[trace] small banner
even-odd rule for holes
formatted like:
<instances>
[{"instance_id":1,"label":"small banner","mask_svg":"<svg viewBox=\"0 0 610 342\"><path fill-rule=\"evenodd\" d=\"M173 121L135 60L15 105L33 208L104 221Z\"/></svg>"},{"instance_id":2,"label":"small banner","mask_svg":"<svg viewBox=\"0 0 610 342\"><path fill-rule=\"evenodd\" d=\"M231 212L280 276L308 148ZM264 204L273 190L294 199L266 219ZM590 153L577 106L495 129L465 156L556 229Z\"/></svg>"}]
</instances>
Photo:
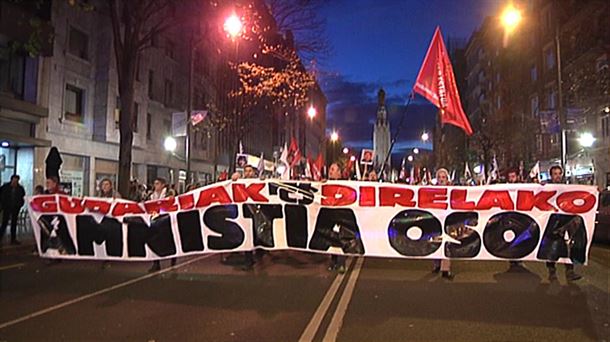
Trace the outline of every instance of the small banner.
<instances>
[{"instance_id":1,"label":"small banner","mask_svg":"<svg viewBox=\"0 0 610 342\"><path fill-rule=\"evenodd\" d=\"M257 248L272 250L288 249L321 253L410 258L484 260L523 260L586 264L593 233L598 197L597 188L590 186L554 184L506 184L472 187L413 186L383 183L342 181L314 182L284 182L252 179L213 184L176 197L139 203L119 199L81 198L58 195L39 195L29 199L30 213L39 254L49 258L143 261L207 253L247 251Z\"/></svg>"}]
</instances>

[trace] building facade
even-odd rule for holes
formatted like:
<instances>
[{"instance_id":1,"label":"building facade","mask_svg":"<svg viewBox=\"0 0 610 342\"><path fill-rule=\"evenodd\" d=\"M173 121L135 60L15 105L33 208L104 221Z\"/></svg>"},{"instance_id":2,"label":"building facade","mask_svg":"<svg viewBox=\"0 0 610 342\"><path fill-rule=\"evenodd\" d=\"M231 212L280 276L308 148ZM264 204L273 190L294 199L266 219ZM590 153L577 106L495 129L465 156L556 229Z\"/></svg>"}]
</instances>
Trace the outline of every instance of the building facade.
<instances>
[{"instance_id":1,"label":"building facade","mask_svg":"<svg viewBox=\"0 0 610 342\"><path fill-rule=\"evenodd\" d=\"M3 17L26 18L35 16L43 19L44 28L54 33L49 46L43 46L37 57L30 57L23 49L2 58L0 102L0 140L2 144L0 166L3 183L14 173L20 174L29 194L36 184L44 184L44 160L51 146L58 147L62 157L61 180L77 196L94 195L99 181L105 177L116 181L118 173L120 99L111 21L102 11L85 11L66 1L44 1L44 10L29 8L27 3L1 3L0 45L5 51L15 41L27 41L22 28L18 29ZM221 28L225 7L189 8L195 2L185 2L175 10L185 10L199 19L196 25L186 20L151 38L151 46L142 50L136 75L134 106L135 111L132 168L131 178L150 185L155 177L162 177L182 190L186 185L185 137L176 137L177 147L174 152L165 151L163 144L166 137L172 136L172 115L187 110L190 58L193 58L192 109L208 111L208 119L191 129L191 181L203 184L213 181L220 171L229 170L236 151L238 134L234 128L220 127L218 118L230 117L238 101L228 95L237 83L235 72L227 62L256 57L256 52L243 43L238 53L236 44L228 39ZM243 144L247 153L258 156L263 152L268 165L273 166L273 152L287 140L288 132L296 131L302 137L301 148L313 152L322 150L326 100L319 90L312 97L318 112L317 120L304 126L296 119L284 125L286 115L273 105L248 108L248 113L254 119L246 123ZM103 8L105 1L90 1L93 8ZM306 113L291 113L304 118ZM275 134L260 134L275 130Z\"/></svg>"},{"instance_id":2,"label":"building facade","mask_svg":"<svg viewBox=\"0 0 610 342\"><path fill-rule=\"evenodd\" d=\"M608 187L609 174L607 124L607 111L610 101L610 79L608 71L608 57L610 46L610 30L604 22L608 9L608 3L603 1L559 1L538 0L518 3L525 17L513 33L507 34L501 25L498 17L489 17L470 38L465 51L467 76L466 85L460 88L475 134L467 143L467 149L472 158L485 164L489 170L490 158L496 156L501 167L516 167L522 163L528 168L539 160L544 169L561 162L562 131L566 138L566 175L569 181L597 185L601 188ZM596 138L592 146L582 146L578 138L585 133L591 134ZM548 176L544 171L543 178Z\"/></svg>"}]
</instances>

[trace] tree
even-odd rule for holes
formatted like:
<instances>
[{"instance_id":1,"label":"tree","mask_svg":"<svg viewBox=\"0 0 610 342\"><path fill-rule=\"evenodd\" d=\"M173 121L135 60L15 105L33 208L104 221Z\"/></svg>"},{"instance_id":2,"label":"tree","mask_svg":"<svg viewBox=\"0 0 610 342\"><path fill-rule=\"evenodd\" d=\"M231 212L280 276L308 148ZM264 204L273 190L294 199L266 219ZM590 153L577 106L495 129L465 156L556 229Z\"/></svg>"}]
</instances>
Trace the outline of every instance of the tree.
<instances>
[{"instance_id":1,"label":"tree","mask_svg":"<svg viewBox=\"0 0 610 342\"><path fill-rule=\"evenodd\" d=\"M274 18L276 23L277 31L285 35L289 34L294 37L294 47L302 59L308 63L317 60L322 60L330 53L330 45L325 33L326 25L325 19L320 16L320 9L325 4L325 0L266 0L269 10Z\"/></svg>"},{"instance_id":2,"label":"tree","mask_svg":"<svg viewBox=\"0 0 610 342\"><path fill-rule=\"evenodd\" d=\"M134 114L135 76L139 66L140 54L144 49L152 45L152 40L175 24L175 16L170 15L175 11L174 2L170 0L140 0L136 1L124 0L107 0L108 8L112 26L115 56L116 60L120 101L120 109L119 130L120 134L119 151L118 190L122 193L128 193L130 179L131 175Z\"/></svg>"}]
</instances>

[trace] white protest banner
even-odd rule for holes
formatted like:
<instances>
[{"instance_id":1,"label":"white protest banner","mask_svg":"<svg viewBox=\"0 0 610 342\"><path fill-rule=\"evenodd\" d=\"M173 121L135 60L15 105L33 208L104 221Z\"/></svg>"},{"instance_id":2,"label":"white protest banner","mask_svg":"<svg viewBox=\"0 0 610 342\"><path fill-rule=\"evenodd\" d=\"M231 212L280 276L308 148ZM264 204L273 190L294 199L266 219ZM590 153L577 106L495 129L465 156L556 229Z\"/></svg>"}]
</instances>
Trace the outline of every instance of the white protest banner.
<instances>
[{"instance_id":1,"label":"white protest banner","mask_svg":"<svg viewBox=\"0 0 610 342\"><path fill-rule=\"evenodd\" d=\"M112 260L149 260L205 253L243 251L261 248L272 250L290 249L320 253L412 258L486 260L527 260L585 264L593 233L598 197L597 189L591 186L552 184L504 184L474 187L413 186L385 183L340 181L317 182L263 181L254 179L213 184L176 197L140 203L117 199L81 198L58 195L42 195L29 198L30 214L40 256L54 258Z\"/></svg>"}]
</instances>

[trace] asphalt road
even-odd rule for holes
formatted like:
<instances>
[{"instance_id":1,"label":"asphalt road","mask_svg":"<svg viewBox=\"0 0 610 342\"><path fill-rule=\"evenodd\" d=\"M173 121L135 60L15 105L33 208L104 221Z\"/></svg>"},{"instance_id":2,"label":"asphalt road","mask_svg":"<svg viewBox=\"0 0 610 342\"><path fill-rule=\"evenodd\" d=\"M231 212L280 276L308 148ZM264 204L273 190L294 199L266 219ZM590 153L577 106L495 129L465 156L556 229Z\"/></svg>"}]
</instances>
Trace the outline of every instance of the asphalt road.
<instances>
[{"instance_id":1,"label":"asphalt road","mask_svg":"<svg viewBox=\"0 0 610 342\"><path fill-rule=\"evenodd\" d=\"M112 263L110 268L102 269L100 262L64 261L53 265L23 250L9 255L0 254L0 341L92 341L96 340L131 341L436 341L444 340L477 341L610 341L609 284L610 250L605 247L593 247L589 266L577 268L586 277L578 282L566 283L561 266L558 282L549 283L543 263L526 263L523 272L507 272L508 264L503 262L454 262L455 280L447 281L430 272L430 261L371 258L349 258L348 272L341 276L327 271L328 256L295 252L276 252L265 254L250 272L240 271L240 255L233 256L223 264L218 254L179 259L175 269L169 269L169 261L162 262L165 269L155 274L147 274L148 263Z\"/></svg>"}]
</instances>

